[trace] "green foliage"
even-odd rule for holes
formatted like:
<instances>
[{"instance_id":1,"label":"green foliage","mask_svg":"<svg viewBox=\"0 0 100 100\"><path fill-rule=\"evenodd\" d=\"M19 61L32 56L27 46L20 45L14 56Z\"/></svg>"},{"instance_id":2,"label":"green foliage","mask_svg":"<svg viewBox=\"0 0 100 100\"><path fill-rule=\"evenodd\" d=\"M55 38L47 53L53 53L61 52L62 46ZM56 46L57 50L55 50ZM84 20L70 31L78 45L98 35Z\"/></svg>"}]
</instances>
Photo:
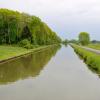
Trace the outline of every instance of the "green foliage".
<instances>
[{"instance_id":1,"label":"green foliage","mask_svg":"<svg viewBox=\"0 0 100 100\"><path fill-rule=\"evenodd\" d=\"M63 42L62 40L62 44L67 45L68 44L68 40L66 38Z\"/></svg>"},{"instance_id":2,"label":"green foliage","mask_svg":"<svg viewBox=\"0 0 100 100\"><path fill-rule=\"evenodd\" d=\"M22 40L19 42L19 45L23 46L31 43L30 42L30 41L26 39Z\"/></svg>"},{"instance_id":3,"label":"green foliage","mask_svg":"<svg viewBox=\"0 0 100 100\"><path fill-rule=\"evenodd\" d=\"M95 49L100 50L100 43L97 43L93 44L89 44L88 47Z\"/></svg>"},{"instance_id":4,"label":"green foliage","mask_svg":"<svg viewBox=\"0 0 100 100\"><path fill-rule=\"evenodd\" d=\"M33 47L33 46L28 39L23 39L25 40L21 40L19 43L19 46L22 47L26 48L27 49L32 49Z\"/></svg>"},{"instance_id":5,"label":"green foliage","mask_svg":"<svg viewBox=\"0 0 100 100\"><path fill-rule=\"evenodd\" d=\"M82 45L86 45L90 43L90 37L88 33L86 32L81 32L79 35L79 41Z\"/></svg>"},{"instance_id":6,"label":"green foliage","mask_svg":"<svg viewBox=\"0 0 100 100\"><path fill-rule=\"evenodd\" d=\"M61 42L61 40L56 34L56 33L51 30L48 26L48 25L41 21L41 19L35 16L32 16L25 13L21 13L14 11L6 9L0 9L0 44L7 43L5 44L10 44L15 43L15 44L24 39L26 39L30 40L33 45L39 45L52 44L56 43Z\"/></svg>"},{"instance_id":7,"label":"green foliage","mask_svg":"<svg viewBox=\"0 0 100 100\"><path fill-rule=\"evenodd\" d=\"M73 39L68 42L70 43L79 44L79 41L74 39Z\"/></svg>"},{"instance_id":8,"label":"green foliage","mask_svg":"<svg viewBox=\"0 0 100 100\"><path fill-rule=\"evenodd\" d=\"M76 45L72 45L72 46L77 54L83 59L84 59L85 63L91 68L94 70L99 71L99 75L100 73L100 55L98 55L92 52L86 50Z\"/></svg>"}]
</instances>

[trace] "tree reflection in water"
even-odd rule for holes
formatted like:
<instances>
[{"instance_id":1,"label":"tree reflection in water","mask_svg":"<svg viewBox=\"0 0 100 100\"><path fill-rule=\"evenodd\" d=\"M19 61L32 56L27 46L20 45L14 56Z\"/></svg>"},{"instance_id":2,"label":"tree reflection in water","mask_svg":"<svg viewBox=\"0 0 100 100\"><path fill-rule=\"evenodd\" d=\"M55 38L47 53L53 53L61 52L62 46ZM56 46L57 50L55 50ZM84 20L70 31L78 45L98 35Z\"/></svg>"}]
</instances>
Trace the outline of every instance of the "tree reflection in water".
<instances>
[{"instance_id":1,"label":"tree reflection in water","mask_svg":"<svg viewBox=\"0 0 100 100\"><path fill-rule=\"evenodd\" d=\"M56 53L60 48L62 46L58 45L54 46L56 45L49 47L48 48L43 50L36 53L34 53L30 55L22 57L18 59L16 59L12 61L7 62L3 64L0 64L0 84L8 84L16 81L21 79L25 79L31 77L35 77L40 74L40 72L51 59L54 55L55 56Z\"/></svg>"}]
</instances>

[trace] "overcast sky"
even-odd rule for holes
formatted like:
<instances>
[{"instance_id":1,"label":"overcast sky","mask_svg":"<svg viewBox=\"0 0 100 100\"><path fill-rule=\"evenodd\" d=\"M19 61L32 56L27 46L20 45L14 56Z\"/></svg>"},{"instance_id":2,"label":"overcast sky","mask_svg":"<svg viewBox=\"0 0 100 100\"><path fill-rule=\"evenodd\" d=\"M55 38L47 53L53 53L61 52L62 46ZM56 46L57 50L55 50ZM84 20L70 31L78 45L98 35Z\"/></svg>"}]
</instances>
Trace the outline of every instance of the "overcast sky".
<instances>
[{"instance_id":1,"label":"overcast sky","mask_svg":"<svg viewBox=\"0 0 100 100\"><path fill-rule=\"evenodd\" d=\"M100 40L100 0L0 0L0 8L6 8L19 11L21 12L25 12L30 14L38 16L49 25L52 29L53 30L59 34L62 38L67 38L69 39L76 38L79 33L79 32L84 31L89 32L91 35L92 39L96 39Z\"/></svg>"}]
</instances>

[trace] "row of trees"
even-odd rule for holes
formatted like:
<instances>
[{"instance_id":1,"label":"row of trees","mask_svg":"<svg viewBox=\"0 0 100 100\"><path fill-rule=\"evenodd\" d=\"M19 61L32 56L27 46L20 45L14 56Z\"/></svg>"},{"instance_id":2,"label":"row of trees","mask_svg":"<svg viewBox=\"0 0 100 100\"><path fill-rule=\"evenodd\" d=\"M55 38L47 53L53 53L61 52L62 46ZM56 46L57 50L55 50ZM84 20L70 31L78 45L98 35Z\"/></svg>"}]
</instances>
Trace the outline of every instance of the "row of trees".
<instances>
[{"instance_id":1,"label":"row of trees","mask_svg":"<svg viewBox=\"0 0 100 100\"><path fill-rule=\"evenodd\" d=\"M40 45L51 44L61 42L61 40L56 34L56 33L51 30L45 23L41 21L41 19L35 16L32 16L25 13L19 13L19 12L6 9L0 9L0 44L7 43L5 44L10 44L17 43L22 40L24 39L28 39L31 43L35 45L36 44Z\"/></svg>"},{"instance_id":2,"label":"row of trees","mask_svg":"<svg viewBox=\"0 0 100 100\"><path fill-rule=\"evenodd\" d=\"M80 34L79 32L78 40L73 39L71 40L67 40L67 39L62 42L64 43L72 43L84 45L88 45L91 41L90 40L90 36L89 33L85 32L81 32ZM98 42L96 41L92 41L93 42Z\"/></svg>"}]
</instances>

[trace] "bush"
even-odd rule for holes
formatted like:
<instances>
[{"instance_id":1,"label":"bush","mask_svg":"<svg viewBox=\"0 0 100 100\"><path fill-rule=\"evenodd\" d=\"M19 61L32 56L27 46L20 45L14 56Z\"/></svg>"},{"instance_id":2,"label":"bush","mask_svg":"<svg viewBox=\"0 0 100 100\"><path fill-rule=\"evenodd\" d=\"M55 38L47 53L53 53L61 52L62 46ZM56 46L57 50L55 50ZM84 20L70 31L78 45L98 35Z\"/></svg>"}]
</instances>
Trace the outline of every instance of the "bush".
<instances>
[{"instance_id":1,"label":"bush","mask_svg":"<svg viewBox=\"0 0 100 100\"><path fill-rule=\"evenodd\" d=\"M23 39L25 40L21 40L19 43L19 46L22 47L26 48L27 49L32 49L33 47L33 46L28 39Z\"/></svg>"}]
</instances>

